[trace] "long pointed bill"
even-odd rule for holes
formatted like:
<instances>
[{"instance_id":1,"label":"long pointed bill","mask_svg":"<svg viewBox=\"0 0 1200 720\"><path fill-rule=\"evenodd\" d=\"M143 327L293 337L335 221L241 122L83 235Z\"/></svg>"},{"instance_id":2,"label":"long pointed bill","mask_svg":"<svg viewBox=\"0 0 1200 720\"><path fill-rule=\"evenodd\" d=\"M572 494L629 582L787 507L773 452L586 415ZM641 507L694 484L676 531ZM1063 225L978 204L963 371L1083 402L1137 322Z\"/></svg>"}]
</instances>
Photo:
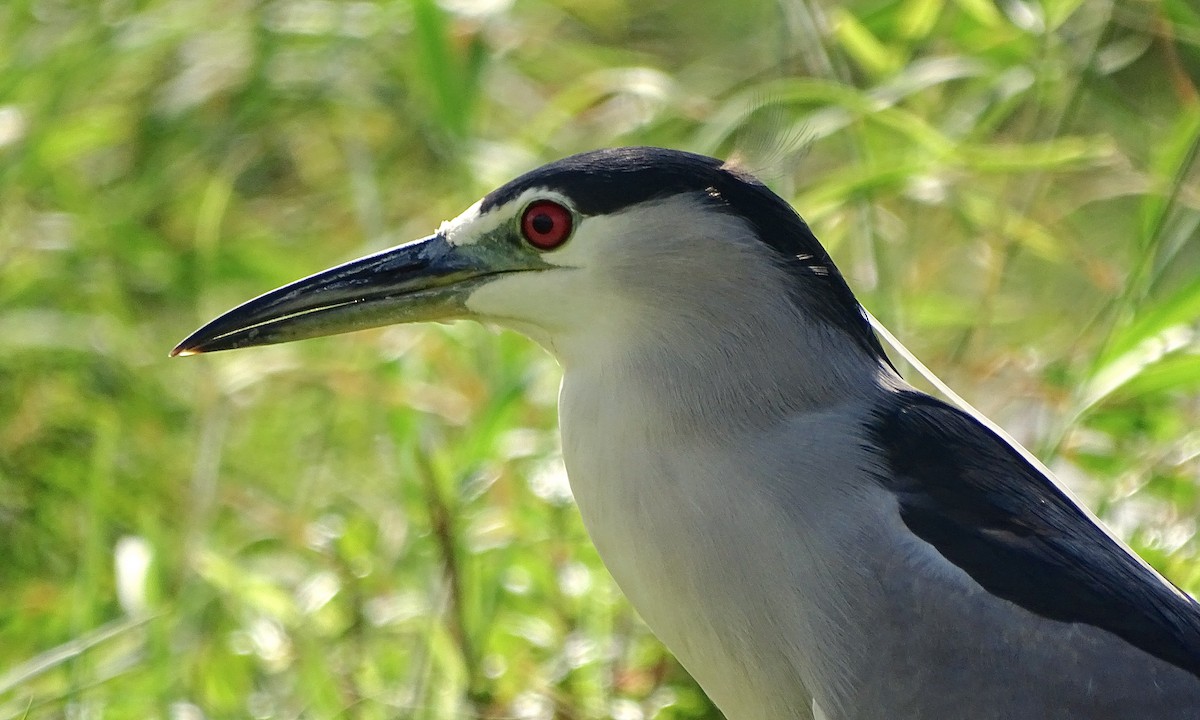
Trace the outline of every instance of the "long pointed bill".
<instances>
[{"instance_id":1,"label":"long pointed bill","mask_svg":"<svg viewBox=\"0 0 1200 720\"><path fill-rule=\"evenodd\" d=\"M404 322L462 317L466 314L464 303L471 290L490 276L526 269L514 258L490 257L477 246L454 246L441 235L435 235L355 260L292 283L251 300L214 319L190 335L171 351L170 356L186 355L299 340Z\"/></svg>"}]
</instances>

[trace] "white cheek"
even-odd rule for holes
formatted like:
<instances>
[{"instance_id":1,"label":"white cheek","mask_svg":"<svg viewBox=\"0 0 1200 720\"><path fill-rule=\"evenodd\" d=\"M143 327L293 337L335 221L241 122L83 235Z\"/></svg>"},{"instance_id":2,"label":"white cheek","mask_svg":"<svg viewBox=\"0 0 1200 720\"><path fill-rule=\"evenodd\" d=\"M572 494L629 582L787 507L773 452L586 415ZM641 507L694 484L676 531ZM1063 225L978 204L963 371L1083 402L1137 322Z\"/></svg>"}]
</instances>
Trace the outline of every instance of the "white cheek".
<instances>
[{"instance_id":1,"label":"white cheek","mask_svg":"<svg viewBox=\"0 0 1200 720\"><path fill-rule=\"evenodd\" d=\"M581 293L580 282L583 271L566 269L539 270L502 275L475 290L466 301L466 308L479 318L511 326L523 332L530 332L530 325L547 335L557 335L578 324L580 308L577 303Z\"/></svg>"},{"instance_id":2,"label":"white cheek","mask_svg":"<svg viewBox=\"0 0 1200 720\"><path fill-rule=\"evenodd\" d=\"M620 222L614 217L597 216L583 219L576 228L573 235L562 247L542 256L546 263L566 268L601 268L603 258L598 254L606 248L610 253L618 243L622 229Z\"/></svg>"},{"instance_id":3,"label":"white cheek","mask_svg":"<svg viewBox=\"0 0 1200 720\"><path fill-rule=\"evenodd\" d=\"M602 218L589 218L580 224L575 233L562 248L541 255L544 262L557 267L502 275L476 290L466 301L467 309L482 318L498 322L515 321L534 325L551 334L560 334L591 323L610 293L597 285L597 279L605 274L597 271L602 265L597 253L607 229Z\"/></svg>"}]
</instances>

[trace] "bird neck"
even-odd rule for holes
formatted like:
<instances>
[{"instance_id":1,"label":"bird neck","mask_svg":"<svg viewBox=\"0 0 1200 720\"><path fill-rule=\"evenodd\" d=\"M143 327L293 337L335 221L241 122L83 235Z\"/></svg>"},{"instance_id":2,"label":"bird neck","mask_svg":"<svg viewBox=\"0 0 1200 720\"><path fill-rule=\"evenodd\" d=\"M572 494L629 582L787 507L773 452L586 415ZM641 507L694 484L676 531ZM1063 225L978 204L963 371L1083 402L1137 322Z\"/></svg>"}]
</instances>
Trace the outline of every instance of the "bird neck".
<instances>
[{"instance_id":1,"label":"bird neck","mask_svg":"<svg viewBox=\"0 0 1200 720\"><path fill-rule=\"evenodd\" d=\"M623 323L619 332L603 338L594 333L590 342L558 342L554 348L564 368L564 392L577 389L599 413L601 406L625 416L632 425L644 421L646 431L671 434L724 433L765 428L796 413L817 411L870 394L899 380L892 369L859 349L840 329L787 312L744 313L712 308L705 317L673 315L670 319L653 317L651 311L641 315L638 323Z\"/></svg>"}]
</instances>

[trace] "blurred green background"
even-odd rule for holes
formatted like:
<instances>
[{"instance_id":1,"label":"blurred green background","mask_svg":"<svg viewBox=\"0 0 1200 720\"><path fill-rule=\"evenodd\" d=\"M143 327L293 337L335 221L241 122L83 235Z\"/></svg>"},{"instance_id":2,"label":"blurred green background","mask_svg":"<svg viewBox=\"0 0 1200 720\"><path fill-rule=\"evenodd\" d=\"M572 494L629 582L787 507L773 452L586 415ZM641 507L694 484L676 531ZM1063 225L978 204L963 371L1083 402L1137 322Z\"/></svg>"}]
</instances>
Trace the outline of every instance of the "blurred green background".
<instances>
[{"instance_id":1,"label":"blurred green background","mask_svg":"<svg viewBox=\"0 0 1200 720\"><path fill-rule=\"evenodd\" d=\"M1200 589L1195 519L1200 515L1200 169L1200 11L1192 0L891 0L740 2L593 0L271 0L8 0L0 9L0 718L699 718L719 716L626 606L585 538L556 455L556 365L527 340L472 325L402 327L241 352L168 361L166 351L204 320L251 296L344 259L423 235L501 182L548 159L604 145L656 144L742 159L806 215L868 307L948 382L1037 452L1148 559L1186 589Z\"/></svg>"}]
</instances>

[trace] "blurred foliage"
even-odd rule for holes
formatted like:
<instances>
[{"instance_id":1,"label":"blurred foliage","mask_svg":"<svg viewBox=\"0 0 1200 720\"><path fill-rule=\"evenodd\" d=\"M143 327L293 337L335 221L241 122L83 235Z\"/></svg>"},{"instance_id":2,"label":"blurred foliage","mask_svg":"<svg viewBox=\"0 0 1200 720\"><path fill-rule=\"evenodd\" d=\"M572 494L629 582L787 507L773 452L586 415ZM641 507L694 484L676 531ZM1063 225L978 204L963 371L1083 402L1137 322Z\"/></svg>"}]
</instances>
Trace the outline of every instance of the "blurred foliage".
<instances>
[{"instance_id":1,"label":"blurred foliage","mask_svg":"<svg viewBox=\"0 0 1200 720\"><path fill-rule=\"evenodd\" d=\"M587 542L556 457L554 364L524 339L471 326L407 327L197 359L167 361L167 349L203 321L247 297L334 263L426 232L498 183L543 161L599 145L657 144L740 158L806 214L870 309L964 395L1030 445L1159 568L1188 589L1200 588L1195 519L1200 513L1200 169L1200 12L1191 0L852 0L846 3L581 0L272 0L8 0L0 9L0 620L0 717L717 718L716 712L629 610Z\"/></svg>"}]
</instances>

